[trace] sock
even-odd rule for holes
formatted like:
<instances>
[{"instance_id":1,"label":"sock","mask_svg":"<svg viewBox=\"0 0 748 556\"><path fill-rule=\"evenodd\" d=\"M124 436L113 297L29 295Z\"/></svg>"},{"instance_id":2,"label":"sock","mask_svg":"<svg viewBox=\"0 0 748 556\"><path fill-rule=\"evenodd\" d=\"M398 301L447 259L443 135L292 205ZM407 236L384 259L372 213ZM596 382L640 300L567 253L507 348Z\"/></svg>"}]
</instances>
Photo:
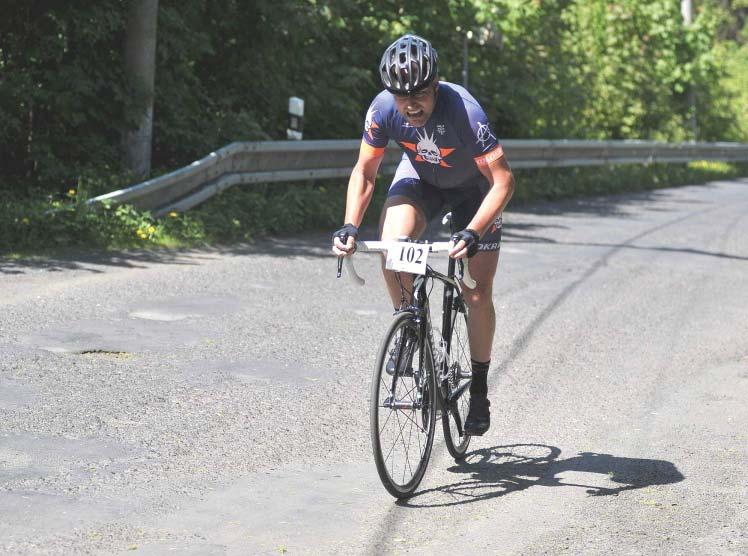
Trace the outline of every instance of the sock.
<instances>
[{"instance_id":1,"label":"sock","mask_svg":"<svg viewBox=\"0 0 748 556\"><path fill-rule=\"evenodd\" d=\"M472 380L470 386L470 393L472 397L487 397L487 375L490 363L490 360L486 362L479 362L471 359L472 367Z\"/></svg>"}]
</instances>

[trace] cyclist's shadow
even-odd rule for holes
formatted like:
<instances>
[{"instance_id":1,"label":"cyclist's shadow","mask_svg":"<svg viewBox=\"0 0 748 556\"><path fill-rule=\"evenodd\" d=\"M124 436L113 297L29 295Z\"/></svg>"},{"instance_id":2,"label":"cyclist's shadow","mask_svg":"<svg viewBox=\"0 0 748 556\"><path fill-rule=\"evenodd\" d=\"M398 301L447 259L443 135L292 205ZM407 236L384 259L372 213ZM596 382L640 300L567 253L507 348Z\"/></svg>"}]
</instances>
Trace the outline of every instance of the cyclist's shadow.
<instances>
[{"instance_id":1,"label":"cyclist's shadow","mask_svg":"<svg viewBox=\"0 0 748 556\"><path fill-rule=\"evenodd\" d=\"M450 472L464 476L459 482L420 491L410 498L397 504L410 507L434 507L460 505L498 497L535 486L585 488L588 495L595 496L616 495L623 491L683 481L684 477L670 461L620 457L607 454L584 452L570 458L560 459L561 450L556 447L540 444L513 444L482 449L470 452L464 460L449 468ZM591 483L614 483L616 486L589 484L559 477L565 472L590 473L598 474Z\"/></svg>"}]
</instances>

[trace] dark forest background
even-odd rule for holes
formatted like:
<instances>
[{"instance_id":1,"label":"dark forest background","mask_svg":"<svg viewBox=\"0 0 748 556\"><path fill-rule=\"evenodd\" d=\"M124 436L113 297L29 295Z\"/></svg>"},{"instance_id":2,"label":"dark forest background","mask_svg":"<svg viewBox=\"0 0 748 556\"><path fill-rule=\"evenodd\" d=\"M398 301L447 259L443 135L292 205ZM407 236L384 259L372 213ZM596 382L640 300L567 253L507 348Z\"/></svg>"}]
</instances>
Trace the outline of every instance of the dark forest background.
<instances>
[{"instance_id":1,"label":"dark forest background","mask_svg":"<svg viewBox=\"0 0 748 556\"><path fill-rule=\"evenodd\" d=\"M440 52L441 78L461 83L464 41L469 30L469 83L502 138L553 138L748 141L748 0L697 0L693 24L684 26L678 1L528 0L403 0L189 0L163 0L159 3L153 138L153 167L157 173L178 167L232 141L285 139L288 96L301 96L306 102L305 139L359 137L366 106L381 87L375 70L382 50L395 37L410 30L429 38ZM122 173L122 134L138 120L139 99L126 85L122 48L127 30L127 2L115 0L82 1L0 0L0 182L5 187L33 186L53 188L87 170Z\"/></svg>"}]
</instances>

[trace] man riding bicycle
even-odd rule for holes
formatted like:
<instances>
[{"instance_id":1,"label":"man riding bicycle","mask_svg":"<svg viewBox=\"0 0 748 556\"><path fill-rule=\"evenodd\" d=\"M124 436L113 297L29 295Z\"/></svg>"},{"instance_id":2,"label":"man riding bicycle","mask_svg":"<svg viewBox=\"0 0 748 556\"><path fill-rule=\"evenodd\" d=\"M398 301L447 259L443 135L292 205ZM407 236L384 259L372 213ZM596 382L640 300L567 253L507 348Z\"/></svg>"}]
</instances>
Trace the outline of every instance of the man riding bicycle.
<instances>
[{"instance_id":1,"label":"man riding bicycle","mask_svg":"<svg viewBox=\"0 0 748 556\"><path fill-rule=\"evenodd\" d=\"M430 220L439 215L445 206L450 207L456 232L452 238L456 244L449 256L456 259L469 257L469 270L479 286L464 292L469 311L468 324L472 364L471 401L464 432L471 435L483 435L490 426L490 403L487 397L487 376L495 327L495 315L492 297L492 284L498 264L503 210L514 192L514 179L498 140L492 131L485 113L473 96L463 87L438 79L437 52L428 41L410 33L399 38L385 50L378 68L385 90L376 96L367 113L359 156L349 181L344 226L333 235L333 252L339 256L352 255L361 222L371 200L378 171L387 144L390 138L399 144L404 153L389 189L380 220L380 234L383 241L405 237L419 239ZM394 306L398 310L402 299L401 283L411 292L412 276L398 276L383 267L384 278Z\"/></svg>"}]
</instances>

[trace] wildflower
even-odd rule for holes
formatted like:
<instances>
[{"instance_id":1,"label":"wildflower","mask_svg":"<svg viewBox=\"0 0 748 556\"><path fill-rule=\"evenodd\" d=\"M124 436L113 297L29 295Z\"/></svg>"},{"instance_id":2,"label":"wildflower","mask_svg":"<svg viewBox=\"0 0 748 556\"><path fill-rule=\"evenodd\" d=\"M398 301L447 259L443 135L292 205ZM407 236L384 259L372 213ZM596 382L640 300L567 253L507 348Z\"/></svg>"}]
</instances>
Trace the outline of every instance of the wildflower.
<instances>
[{"instance_id":1,"label":"wildflower","mask_svg":"<svg viewBox=\"0 0 748 556\"><path fill-rule=\"evenodd\" d=\"M169 217L173 218L177 218L179 215L177 211L172 211L168 213Z\"/></svg>"},{"instance_id":2,"label":"wildflower","mask_svg":"<svg viewBox=\"0 0 748 556\"><path fill-rule=\"evenodd\" d=\"M25 225L28 225L30 223L29 218L25 217L20 221Z\"/></svg>"},{"instance_id":3,"label":"wildflower","mask_svg":"<svg viewBox=\"0 0 748 556\"><path fill-rule=\"evenodd\" d=\"M74 189L69 189L68 191L68 195L71 196L75 196L76 194L76 190Z\"/></svg>"},{"instance_id":4,"label":"wildflower","mask_svg":"<svg viewBox=\"0 0 748 556\"><path fill-rule=\"evenodd\" d=\"M153 226L149 226L147 230L148 234L153 234L156 232L156 228Z\"/></svg>"}]
</instances>

